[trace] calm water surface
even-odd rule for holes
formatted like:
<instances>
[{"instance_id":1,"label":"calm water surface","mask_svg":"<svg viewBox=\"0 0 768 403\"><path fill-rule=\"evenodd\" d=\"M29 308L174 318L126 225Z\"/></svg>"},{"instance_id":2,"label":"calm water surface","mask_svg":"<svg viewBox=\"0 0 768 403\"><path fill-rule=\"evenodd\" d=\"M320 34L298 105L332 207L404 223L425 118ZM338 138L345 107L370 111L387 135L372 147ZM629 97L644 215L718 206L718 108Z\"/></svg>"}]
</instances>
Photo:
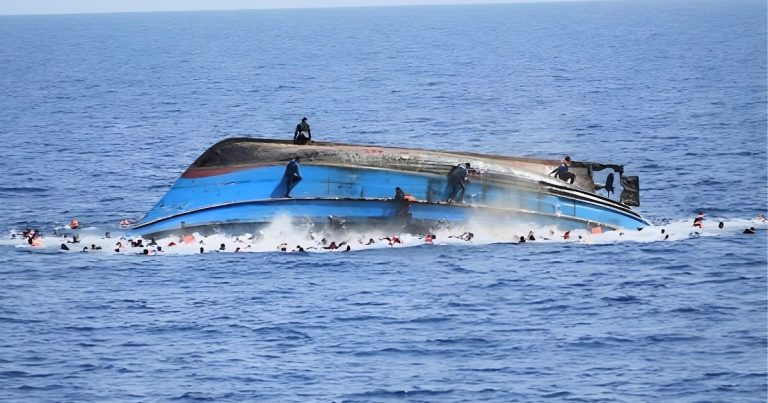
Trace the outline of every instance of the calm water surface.
<instances>
[{"instance_id":1,"label":"calm water surface","mask_svg":"<svg viewBox=\"0 0 768 403\"><path fill-rule=\"evenodd\" d=\"M641 177L642 214L659 226L679 226L703 209L713 223L724 219L727 230L704 237L683 236L671 242L623 241L597 245L562 243L448 245L301 255L276 253L180 255L145 258L101 253L32 253L7 241L0 250L0 400L15 401L380 401L405 399L415 401L766 401L766 230L750 237L740 233L745 221L767 210L766 131L766 6L764 2L625 2L482 6L0 17L0 133L4 154L0 162L0 230L4 233L33 224L49 231L75 217L100 231L114 231L121 218L140 216L159 199L188 164L214 142L235 135L287 138L300 117L308 116L317 139L502 154L617 162Z\"/></svg>"}]
</instances>

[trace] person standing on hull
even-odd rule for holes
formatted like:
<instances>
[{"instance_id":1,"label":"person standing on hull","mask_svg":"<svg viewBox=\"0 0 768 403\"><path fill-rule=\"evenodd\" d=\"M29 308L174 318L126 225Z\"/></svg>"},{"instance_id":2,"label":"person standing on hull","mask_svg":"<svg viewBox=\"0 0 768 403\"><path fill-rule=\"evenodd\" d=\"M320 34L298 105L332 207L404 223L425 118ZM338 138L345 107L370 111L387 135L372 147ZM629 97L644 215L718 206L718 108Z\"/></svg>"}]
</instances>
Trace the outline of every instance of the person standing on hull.
<instances>
[{"instance_id":1,"label":"person standing on hull","mask_svg":"<svg viewBox=\"0 0 768 403\"><path fill-rule=\"evenodd\" d=\"M300 123L296 127L294 134L294 144L301 145L306 144L311 141L311 133L310 126L307 122L307 118L303 117Z\"/></svg>"},{"instance_id":2,"label":"person standing on hull","mask_svg":"<svg viewBox=\"0 0 768 403\"><path fill-rule=\"evenodd\" d=\"M290 193L293 188L302 180L299 170L300 157L297 156L287 164L284 176L286 184L286 191L284 197L291 198Z\"/></svg>"},{"instance_id":3,"label":"person standing on hull","mask_svg":"<svg viewBox=\"0 0 768 403\"><path fill-rule=\"evenodd\" d=\"M470 167L470 163L468 163L455 165L448 174L448 179L451 190L447 200L448 204L452 203L458 199L460 204L464 202L465 188L465 182L467 182L467 177ZM461 198L457 197L461 192Z\"/></svg>"},{"instance_id":4,"label":"person standing on hull","mask_svg":"<svg viewBox=\"0 0 768 403\"><path fill-rule=\"evenodd\" d=\"M569 156L565 156L563 160L559 166L549 173L549 175L555 174L555 178L556 177L571 184L573 184L575 180L576 176L574 173L568 171L571 164L571 159Z\"/></svg>"}]
</instances>

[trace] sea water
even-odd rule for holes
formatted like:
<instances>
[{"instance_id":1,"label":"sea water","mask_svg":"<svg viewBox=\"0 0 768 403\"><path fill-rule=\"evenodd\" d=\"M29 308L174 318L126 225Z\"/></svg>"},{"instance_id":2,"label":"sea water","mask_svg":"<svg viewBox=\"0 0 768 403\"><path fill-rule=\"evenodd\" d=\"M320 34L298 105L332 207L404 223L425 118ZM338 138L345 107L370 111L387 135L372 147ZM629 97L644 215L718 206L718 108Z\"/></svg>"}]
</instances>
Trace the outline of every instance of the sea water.
<instances>
[{"instance_id":1,"label":"sea water","mask_svg":"<svg viewBox=\"0 0 768 403\"><path fill-rule=\"evenodd\" d=\"M766 392L766 230L751 218L766 213L766 4L760 1L686 2L627 1L505 5L0 17L0 200L0 401L141 401L178 400L245 401L510 401L571 400L642 401L676 400L765 401ZM302 116L308 116L316 140L554 158L623 163L627 174L640 175L642 205L637 210L653 223L651 227L599 234L575 231L568 241L544 228L470 228L476 236L469 242L454 238L466 229L439 230L433 246L413 234L394 245L364 232L349 237L350 253L316 248L304 253L278 252L281 242L312 244L305 230L282 220L251 240L217 235L168 248L171 239L160 240L164 253L140 257L141 247L112 251L121 234L119 220L138 218L158 201L184 169L212 143L231 136L289 138ZM73 216L82 221L81 242L62 252L52 230L62 231ZM31 248L10 233L37 227L45 233L43 248ZM702 230L690 226L699 210L707 214ZM514 243L533 229L537 241ZM754 236L741 233L749 225L759 228ZM93 243L104 249L80 253Z\"/></svg>"}]
</instances>

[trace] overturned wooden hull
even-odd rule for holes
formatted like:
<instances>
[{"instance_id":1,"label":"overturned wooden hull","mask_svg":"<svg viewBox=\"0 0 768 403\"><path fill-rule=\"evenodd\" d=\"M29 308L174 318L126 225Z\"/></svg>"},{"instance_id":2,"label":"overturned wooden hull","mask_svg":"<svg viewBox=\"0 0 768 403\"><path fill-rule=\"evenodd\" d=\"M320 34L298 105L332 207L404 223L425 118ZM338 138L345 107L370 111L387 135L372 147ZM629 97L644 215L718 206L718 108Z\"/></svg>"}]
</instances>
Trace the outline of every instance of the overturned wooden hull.
<instances>
[{"instance_id":1,"label":"overturned wooden hull","mask_svg":"<svg viewBox=\"0 0 768 403\"><path fill-rule=\"evenodd\" d=\"M405 221L427 225L431 223L462 223L471 220L573 229L599 226L609 229L642 227L649 223L627 205L596 194L592 174L595 169L611 168L622 175L624 169L618 165L575 162L571 170L577 177L573 186L547 175L560 161L401 148L325 143L294 145L286 141L244 138L223 140L209 149L188 168L167 193L134 227L133 231L144 236L159 234L207 231L241 232L271 222L278 216L287 216L301 221L327 223L330 216L348 223L380 223ZM451 189L446 175L454 165L468 161L473 168L466 186L465 203L449 204L447 200ZM292 198L286 198L285 165L296 156L301 157L301 181L291 192ZM411 202L392 201L397 186L416 199Z\"/></svg>"}]
</instances>

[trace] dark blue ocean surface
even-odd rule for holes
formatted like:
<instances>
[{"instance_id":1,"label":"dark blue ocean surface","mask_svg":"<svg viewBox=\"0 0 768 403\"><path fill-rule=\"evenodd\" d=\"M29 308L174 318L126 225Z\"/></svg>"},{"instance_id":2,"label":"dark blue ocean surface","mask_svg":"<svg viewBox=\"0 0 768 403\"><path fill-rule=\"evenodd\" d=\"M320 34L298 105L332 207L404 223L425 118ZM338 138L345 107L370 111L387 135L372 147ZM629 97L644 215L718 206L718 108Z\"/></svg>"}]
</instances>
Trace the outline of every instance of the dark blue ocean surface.
<instances>
[{"instance_id":1,"label":"dark blue ocean surface","mask_svg":"<svg viewBox=\"0 0 768 403\"><path fill-rule=\"evenodd\" d=\"M768 239L763 225L754 236L740 232L768 208L766 113L766 4L761 1L633 2L629 1L515 5L0 17L0 202L0 401L147 401L168 400L255 401L592 401L766 401ZM8 240L10 231L36 225L48 233L76 216L95 232L116 231L119 220L138 217L154 205L184 169L211 144L228 136L290 137L300 117L308 116L317 140L442 149L622 163L641 178L642 205L638 210L657 226L678 232L670 241L644 232L608 242L455 243L329 253L205 253L145 257L104 253L57 253L54 247L33 251ZM690 221L697 211L708 212L704 237L690 236Z\"/></svg>"}]
</instances>

